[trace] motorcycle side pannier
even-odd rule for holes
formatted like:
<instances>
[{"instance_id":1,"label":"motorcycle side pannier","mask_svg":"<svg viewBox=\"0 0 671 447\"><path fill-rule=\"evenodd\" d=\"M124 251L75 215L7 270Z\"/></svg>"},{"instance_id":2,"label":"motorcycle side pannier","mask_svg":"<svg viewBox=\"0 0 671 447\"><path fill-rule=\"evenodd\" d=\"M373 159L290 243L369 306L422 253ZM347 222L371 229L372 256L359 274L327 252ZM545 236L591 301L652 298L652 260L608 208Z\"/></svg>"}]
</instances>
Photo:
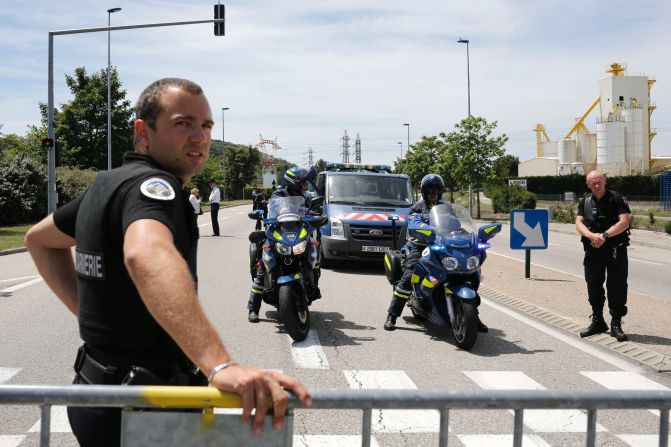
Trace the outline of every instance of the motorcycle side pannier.
<instances>
[{"instance_id":1,"label":"motorcycle side pannier","mask_svg":"<svg viewBox=\"0 0 671 447\"><path fill-rule=\"evenodd\" d=\"M387 249L384 256L384 261L385 273L388 280L393 286L401 278L403 270L403 264L401 251L397 250Z\"/></svg>"}]
</instances>

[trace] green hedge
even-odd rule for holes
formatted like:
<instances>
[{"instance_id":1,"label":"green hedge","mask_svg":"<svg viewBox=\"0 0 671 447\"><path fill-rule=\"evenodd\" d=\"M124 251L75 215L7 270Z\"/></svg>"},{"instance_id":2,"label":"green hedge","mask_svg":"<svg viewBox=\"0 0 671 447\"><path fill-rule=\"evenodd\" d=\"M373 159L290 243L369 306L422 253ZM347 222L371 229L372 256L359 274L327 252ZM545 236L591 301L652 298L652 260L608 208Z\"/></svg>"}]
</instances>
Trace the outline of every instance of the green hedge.
<instances>
[{"instance_id":1,"label":"green hedge","mask_svg":"<svg viewBox=\"0 0 671 447\"><path fill-rule=\"evenodd\" d=\"M496 213L509 213L514 209L536 209L536 199L535 194L517 186L503 186L501 187L493 187L490 191L490 196L492 201L493 211Z\"/></svg>"},{"instance_id":2,"label":"green hedge","mask_svg":"<svg viewBox=\"0 0 671 447\"><path fill-rule=\"evenodd\" d=\"M574 192L577 198L583 196L588 190L585 181L586 174L572 174L570 175L526 177L527 181L527 190L537 194L562 194L566 192ZM608 189L615 190L627 196L658 196L660 189L659 176L647 175L634 175L632 176L616 176L607 178L607 185Z\"/></svg>"}]
</instances>

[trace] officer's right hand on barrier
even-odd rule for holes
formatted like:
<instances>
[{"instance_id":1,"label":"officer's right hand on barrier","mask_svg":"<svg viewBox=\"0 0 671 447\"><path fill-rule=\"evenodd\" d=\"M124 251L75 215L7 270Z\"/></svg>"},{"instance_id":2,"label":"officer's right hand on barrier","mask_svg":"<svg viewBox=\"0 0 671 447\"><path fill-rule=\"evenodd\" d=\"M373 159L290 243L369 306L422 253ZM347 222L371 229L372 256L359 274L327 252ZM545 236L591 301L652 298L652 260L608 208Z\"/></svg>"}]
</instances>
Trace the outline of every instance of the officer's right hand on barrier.
<instances>
[{"instance_id":1,"label":"officer's right hand on barrier","mask_svg":"<svg viewBox=\"0 0 671 447\"><path fill-rule=\"evenodd\" d=\"M246 423L251 417L252 408L256 408L252 429L254 434L260 434L263 427L263 422L268 409L268 397L272 399L274 412L273 423L273 429L280 429L286 412L288 401L287 391L293 392L304 406L308 408L312 406L311 398L307 389L297 378L286 375L276 371L266 370L242 365L232 364L229 367L225 366L218 371L214 370L210 381L211 385L223 391L234 392L241 395L243 404L242 422Z\"/></svg>"}]
</instances>

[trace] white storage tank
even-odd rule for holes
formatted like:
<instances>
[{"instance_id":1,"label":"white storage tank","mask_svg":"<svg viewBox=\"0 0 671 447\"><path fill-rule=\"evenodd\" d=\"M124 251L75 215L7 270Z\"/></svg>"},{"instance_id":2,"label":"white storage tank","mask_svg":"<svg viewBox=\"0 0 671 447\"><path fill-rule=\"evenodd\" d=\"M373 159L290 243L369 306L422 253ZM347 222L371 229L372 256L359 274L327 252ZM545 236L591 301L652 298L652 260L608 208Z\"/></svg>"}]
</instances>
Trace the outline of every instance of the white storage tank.
<instances>
[{"instance_id":1,"label":"white storage tank","mask_svg":"<svg viewBox=\"0 0 671 447\"><path fill-rule=\"evenodd\" d=\"M558 153L557 149L558 141L544 141L540 144L542 144L542 158L556 158Z\"/></svg>"},{"instance_id":2,"label":"white storage tank","mask_svg":"<svg viewBox=\"0 0 671 447\"><path fill-rule=\"evenodd\" d=\"M599 121L597 124L597 164L600 165L616 163L624 163L625 159L624 148L624 121Z\"/></svg>"},{"instance_id":3,"label":"white storage tank","mask_svg":"<svg viewBox=\"0 0 671 447\"><path fill-rule=\"evenodd\" d=\"M637 163L643 158L643 111L641 108L628 108L621 111L625 124L625 159L630 162Z\"/></svg>"},{"instance_id":4,"label":"white storage tank","mask_svg":"<svg viewBox=\"0 0 671 447\"><path fill-rule=\"evenodd\" d=\"M596 164L596 133L584 133L580 132L582 133L578 133L578 151L579 161L585 164Z\"/></svg>"},{"instance_id":5,"label":"white storage tank","mask_svg":"<svg viewBox=\"0 0 671 447\"><path fill-rule=\"evenodd\" d=\"M576 140L569 139L560 141L558 145L559 152L558 156L560 165L565 164L569 164L577 162L577 144Z\"/></svg>"}]
</instances>

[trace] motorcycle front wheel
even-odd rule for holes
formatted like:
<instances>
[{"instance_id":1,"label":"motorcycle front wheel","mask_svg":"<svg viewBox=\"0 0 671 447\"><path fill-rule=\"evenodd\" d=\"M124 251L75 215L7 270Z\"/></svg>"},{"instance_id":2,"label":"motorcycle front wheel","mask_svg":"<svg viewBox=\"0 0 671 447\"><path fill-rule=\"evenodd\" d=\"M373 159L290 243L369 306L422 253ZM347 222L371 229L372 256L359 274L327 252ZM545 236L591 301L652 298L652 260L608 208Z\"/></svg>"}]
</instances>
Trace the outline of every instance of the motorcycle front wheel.
<instances>
[{"instance_id":1,"label":"motorcycle front wheel","mask_svg":"<svg viewBox=\"0 0 671 447\"><path fill-rule=\"evenodd\" d=\"M310 317L308 307L303 305L292 284L285 284L279 287L279 300L278 310L281 319L287 332L294 341L302 341L307 337L310 325Z\"/></svg>"},{"instance_id":2,"label":"motorcycle front wheel","mask_svg":"<svg viewBox=\"0 0 671 447\"><path fill-rule=\"evenodd\" d=\"M474 305L469 302L466 302L458 298L452 297L453 301L454 313L454 319L452 322L452 331L457 345L464 350L469 350L475 343L478 335L477 322L477 311Z\"/></svg>"}]
</instances>

